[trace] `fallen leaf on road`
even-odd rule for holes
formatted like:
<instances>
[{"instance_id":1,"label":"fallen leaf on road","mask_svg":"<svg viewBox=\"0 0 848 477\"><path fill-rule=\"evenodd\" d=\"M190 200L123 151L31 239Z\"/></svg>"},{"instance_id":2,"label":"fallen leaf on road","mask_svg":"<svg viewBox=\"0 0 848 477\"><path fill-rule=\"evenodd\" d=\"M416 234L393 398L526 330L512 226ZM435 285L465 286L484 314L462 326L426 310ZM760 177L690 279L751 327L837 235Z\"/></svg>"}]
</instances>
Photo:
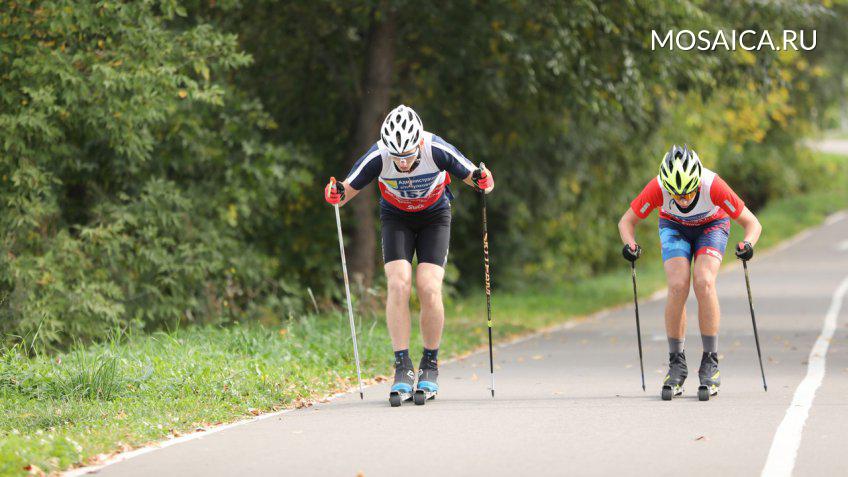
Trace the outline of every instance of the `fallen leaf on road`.
<instances>
[{"instance_id":1,"label":"fallen leaf on road","mask_svg":"<svg viewBox=\"0 0 848 477\"><path fill-rule=\"evenodd\" d=\"M363 471L359 471L359 473L358 471L356 477L365 477L365 475Z\"/></svg>"},{"instance_id":2,"label":"fallen leaf on road","mask_svg":"<svg viewBox=\"0 0 848 477\"><path fill-rule=\"evenodd\" d=\"M520 363L523 363L525 360L525 358L523 357L518 357L516 361Z\"/></svg>"},{"instance_id":3,"label":"fallen leaf on road","mask_svg":"<svg viewBox=\"0 0 848 477\"><path fill-rule=\"evenodd\" d=\"M695 441L706 441L709 439L706 436L702 435L695 439Z\"/></svg>"},{"instance_id":4,"label":"fallen leaf on road","mask_svg":"<svg viewBox=\"0 0 848 477\"><path fill-rule=\"evenodd\" d=\"M531 359L535 360L539 360L543 359L543 356L541 355L535 355L531 357L533 358Z\"/></svg>"},{"instance_id":5,"label":"fallen leaf on road","mask_svg":"<svg viewBox=\"0 0 848 477\"><path fill-rule=\"evenodd\" d=\"M471 377L471 380L474 381L478 381L479 377L475 374L477 373L473 373Z\"/></svg>"},{"instance_id":6,"label":"fallen leaf on road","mask_svg":"<svg viewBox=\"0 0 848 477\"><path fill-rule=\"evenodd\" d=\"M248 408L248 413L255 416L259 415L261 412L259 409L255 408Z\"/></svg>"}]
</instances>

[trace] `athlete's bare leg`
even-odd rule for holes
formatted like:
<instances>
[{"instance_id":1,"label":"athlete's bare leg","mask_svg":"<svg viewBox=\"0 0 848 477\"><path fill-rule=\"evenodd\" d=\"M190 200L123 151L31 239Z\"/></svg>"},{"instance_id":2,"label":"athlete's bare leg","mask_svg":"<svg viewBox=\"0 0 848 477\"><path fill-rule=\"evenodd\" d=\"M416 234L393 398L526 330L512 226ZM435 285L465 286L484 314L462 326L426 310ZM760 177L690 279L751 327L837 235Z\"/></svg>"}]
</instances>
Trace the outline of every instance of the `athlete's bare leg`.
<instances>
[{"instance_id":1,"label":"athlete's bare leg","mask_svg":"<svg viewBox=\"0 0 848 477\"><path fill-rule=\"evenodd\" d=\"M430 349L439 349L444 322L444 307L442 299L442 284L445 272L443 267L429 263L419 263L416 272L416 286L421 308L421 315L420 324L424 348Z\"/></svg>"},{"instance_id":2,"label":"athlete's bare leg","mask_svg":"<svg viewBox=\"0 0 848 477\"><path fill-rule=\"evenodd\" d=\"M688 259L684 257L675 257L669 259L664 262L664 267L667 278L668 288L668 293L665 311L665 321L667 336L671 338L680 339L684 339L686 328L686 318L685 305L690 289L690 263Z\"/></svg>"},{"instance_id":3,"label":"athlete's bare leg","mask_svg":"<svg viewBox=\"0 0 848 477\"><path fill-rule=\"evenodd\" d=\"M386 263L384 267L388 284L388 294L386 304L386 313L387 325L394 351L409 349L411 327L409 305L411 290L412 266L410 262L401 259Z\"/></svg>"},{"instance_id":4,"label":"athlete's bare leg","mask_svg":"<svg viewBox=\"0 0 848 477\"><path fill-rule=\"evenodd\" d=\"M720 321L720 309L715 286L716 278L722 261L717 258L706 254L698 255L695 261L693 276L693 286L698 302L698 311L699 327L702 335L715 336L718 334Z\"/></svg>"}]
</instances>

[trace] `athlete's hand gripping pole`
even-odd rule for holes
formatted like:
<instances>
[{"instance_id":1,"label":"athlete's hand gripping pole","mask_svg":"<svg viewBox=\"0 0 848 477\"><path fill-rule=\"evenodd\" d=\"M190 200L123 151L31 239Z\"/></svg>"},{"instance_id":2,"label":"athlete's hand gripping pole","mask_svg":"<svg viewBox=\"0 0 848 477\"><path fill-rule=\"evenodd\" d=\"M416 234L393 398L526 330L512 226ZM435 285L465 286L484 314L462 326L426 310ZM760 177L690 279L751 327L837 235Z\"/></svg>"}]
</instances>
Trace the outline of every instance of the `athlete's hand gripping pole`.
<instances>
[{"instance_id":1,"label":"athlete's hand gripping pole","mask_svg":"<svg viewBox=\"0 0 848 477\"><path fill-rule=\"evenodd\" d=\"M492 327L493 325L491 313L491 286L489 262L488 234L487 227L487 217L486 194L484 189L480 189L482 200L483 245L484 265L484 279L487 309L487 319L491 383L490 387L493 398L495 394L493 356L493 350ZM472 174L476 184L481 178L485 165L481 162L479 168Z\"/></svg>"},{"instance_id":2,"label":"athlete's hand gripping pole","mask_svg":"<svg viewBox=\"0 0 848 477\"><path fill-rule=\"evenodd\" d=\"M643 391L646 390L644 373L643 354L640 323L636 278L635 259L630 260L631 266L634 299L635 315L637 331L637 337L640 363L641 377ZM633 252L636 258L640 255L641 251L637 244L637 250ZM629 245L625 245L625 249L629 249ZM628 258L626 253L624 258Z\"/></svg>"},{"instance_id":3,"label":"athlete's hand gripping pole","mask_svg":"<svg viewBox=\"0 0 848 477\"><path fill-rule=\"evenodd\" d=\"M747 261L749 260L742 259L745 276L747 292L754 334L758 357L764 389L767 393L767 385L762 360L760 344L758 336L758 332L752 300L752 298Z\"/></svg>"},{"instance_id":4,"label":"athlete's hand gripping pole","mask_svg":"<svg viewBox=\"0 0 848 477\"><path fill-rule=\"evenodd\" d=\"M352 306L348 275L346 263L342 230L340 218L339 206L337 202L333 206L335 210L335 215L337 227L343 273L346 295L348 312L354 351L359 388L360 398L364 400L364 395L361 376L361 372L357 341ZM336 183L336 179L331 176L331 186L335 187Z\"/></svg>"}]
</instances>

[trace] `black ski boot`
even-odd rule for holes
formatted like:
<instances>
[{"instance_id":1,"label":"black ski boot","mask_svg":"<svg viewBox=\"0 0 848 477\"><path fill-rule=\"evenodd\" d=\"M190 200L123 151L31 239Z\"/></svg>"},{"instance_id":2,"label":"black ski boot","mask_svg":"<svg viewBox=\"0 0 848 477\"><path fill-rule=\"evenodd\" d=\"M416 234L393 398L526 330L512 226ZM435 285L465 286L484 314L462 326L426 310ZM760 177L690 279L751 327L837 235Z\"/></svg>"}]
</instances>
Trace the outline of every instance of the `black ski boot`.
<instances>
[{"instance_id":1,"label":"black ski boot","mask_svg":"<svg viewBox=\"0 0 848 477\"><path fill-rule=\"evenodd\" d=\"M688 374L685 353L682 352L678 353L669 353L669 370L664 380L661 394L662 400L671 400L673 397L682 395L683 391L683 384Z\"/></svg>"},{"instance_id":2,"label":"black ski boot","mask_svg":"<svg viewBox=\"0 0 848 477\"><path fill-rule=\"evenodd\" d=\"M418 381L414 395L414 401L416 405L423 405L427 400L435 398L438 392L438 365L437 361L427 359L422 357L419 367L418 376Z\"/></svg>"},{"instance_id":3,"label":"black ski boot","mask_svg":"<svg viewBox=\"0 0 848 477\"><path fill-rule=\"evenodd\" d=\"M415 381L415 373L411 359L407 356L405 360L400 360L396 359L395 364L395 370L394 383L391 389L389 399L392 407L396 407L400 406L402 402L412 398L413 389L413 385Z\"/></svg>"},{"instance_id":4,"label":"black ski boot","mask_svg":"<svg viewBox=\"0 0 848 477\"><path fill-rule=\"evenodd\" d=\"M708 401L710 397L718 394L718 389L720 385L720 373L718 367L718 358L717 353L712 353L704 352L702 358L698 374L700 383L698 394L699 401Z\"/></svg>"}]
</instances>

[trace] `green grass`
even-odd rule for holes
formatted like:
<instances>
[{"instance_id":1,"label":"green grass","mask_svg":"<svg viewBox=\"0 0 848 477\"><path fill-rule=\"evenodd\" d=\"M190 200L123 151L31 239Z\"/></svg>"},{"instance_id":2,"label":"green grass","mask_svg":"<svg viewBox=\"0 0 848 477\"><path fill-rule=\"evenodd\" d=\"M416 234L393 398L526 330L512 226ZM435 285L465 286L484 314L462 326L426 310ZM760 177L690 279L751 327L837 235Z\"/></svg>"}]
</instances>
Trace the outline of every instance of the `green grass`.
<instances>
[{"instance_id":1,"label":"green grass","mask_svg":"<svg viewBox=\"0 0 848 477\"><path fill-rule=\"evenodd\" d=\"M250 417L256 413L303 405L307 400L341 391L355 385L349 326L344 312L330 315L306 316L278 328L251 326L223 328L191 328L169 333L132 336L116 335L112 342L79 348L57 356L26 357L17 349L0 350L0 475L22 475L29 464L49 472L96 461L98 456L162 440L195 430ZM584 280L555 284L546 289L512 295L496 288L493 300L496 339L502 341L511 336L530 332L633 299L629 268L623 260L619 270ZM758 214L765 229L758 252L820 222L828 214L848 206L848 162L841 156L825 156L841 189L776 200ZM482 295L449 304L442 348L444 358L461 355L486 344L485 303ZM391 346L382 318L370 317L358 322L358 335L364 376L374 377L390 372ZM655 220L640 224L639 237L649 248L638 264L640 295L647 296L665 284L657 246ZM733 226L731 244L739 240L741 230ZM416 330L413 335L414 348L420 344Z\"/></svg>"}]
</instances>

